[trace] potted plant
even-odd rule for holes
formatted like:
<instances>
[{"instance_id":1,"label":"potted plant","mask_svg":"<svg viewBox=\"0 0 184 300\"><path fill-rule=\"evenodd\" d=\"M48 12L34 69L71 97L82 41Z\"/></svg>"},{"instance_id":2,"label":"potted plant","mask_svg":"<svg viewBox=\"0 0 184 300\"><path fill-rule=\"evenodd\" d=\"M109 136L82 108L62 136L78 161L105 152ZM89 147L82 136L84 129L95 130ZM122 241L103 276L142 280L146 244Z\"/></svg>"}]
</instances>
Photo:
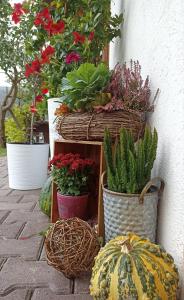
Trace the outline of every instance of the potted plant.
<instances>
[{"instance_id":1,"label":"potted plant","mask_svg":"<svg viewBox=\"0 0 184 300\"><path fill-rule=\"evenodd\" d=\"M155 241L156 226L157 220L157 210L158 196L164 187L164 181L160 178L155 178L151 180L151 172L155 158L156 158L157 142L158 139L156 130L155 128L152 134L150 127L146 127L143 138L134 143L132 133L124 129L120 129L120 137L116 142L114 148L114 156L112 150L112 143L110 134L108 130L106 130L104 140L104 149L107 168L107 185L104 185L104 174L102 177L105 224L105 240L108 241L118 235L125 235L129 232L133 232L141 236L148 237L151 241ZM156 187L159 180L161 183L160 190Z\"/></svg>"},{"instance_id":2,"label":"potted plant","mask_svg":"<svg viewBox=\"0 0 184 300\"><path fill-rule=\"evenodd\" d=\"M87 210L88 202L89 188L89 184L90 178L93 173L94 167L94 162L90 159L85 158L81 158L79 154L68 153L66 154L60 154L53 157L49 164L49 168L51 171L51 175L53 179L57 186L57 197L59 214L60 218L64 218L65 219L74 217L78 217L85 220L88 216Z\"/></svg>"},{"instance_id":3,"label":"potted plant","mask_svg":"<svg viewBox=\"0 0 184 300\"><path fill-rule=\"evenodd\" d=\"M151 93L149 83L149 77L144 81L141 76L141 68L139 62L135 62L131 61L129 68L125 63L122 67L119 63L111 73L104 64L95 65L87 63L83 64L77 69L67 73L66 78L63 78L61 86L62 94L61 100L62 104L56 112L57 117L57 129L59 134L66 139L86 140L103 140L105 127L109 128L113 141L121 127L131 130L135 141L143 135L145 124L145 112L153 110L153 105L150 104L150 97ZM159 92L157 91L155 98Z\"/></svg>"},{"instance_id":4,"label":"potted plant","mask_svg":"<svg viewBox=\"0 0 184 300\"><path fill-rule=\"evenodd\" d=\"M33 130L33 113L29 109L29 104L25 105L19 106L18 105L13 108L13 113L15 118L11 117L7 118L5 122L5 131L7 142L7 156L8 168L9 184L10 188L14 189L25 190L37 189L42 187L44 183L47 178L47 170L49 150L49 144L45 143L44 144L43 135L39 135L37 140ZM40 120L38 112L35 116L35 120Z\"/></svg>"},{"instance_id":5,"label":"potted plant","mask_svg":"<svg viewBox=\"0 0 184 300\"><path fill-rule=\"evenodd\" d=\"M61 95L61 79L70 71L76 68L82 63L86 62L97 63L103 59L102 54L104 49L112 39L120 35L120 26L123 19L122 15L111 16L110 5L110 0L104 0L100 2L97 0L87 2L82 0L72 1L51 1L40 0L36 1L24 1L21 12L15 5L12 14L14 22L19 25L29 22L25 27L29 26L29 30L35 38L27 37L26 42L26 49L27 59L25 63L25 75L27 80L34 88L33 93L35 96L44 97L43 92L46 88L49 92L48 106L49 126L49 130L51 149L51 158L53 151L53 142L57 135L53 122L55 118L54 111L60 105L56 102Z\"/></svg>"}]
</instances>

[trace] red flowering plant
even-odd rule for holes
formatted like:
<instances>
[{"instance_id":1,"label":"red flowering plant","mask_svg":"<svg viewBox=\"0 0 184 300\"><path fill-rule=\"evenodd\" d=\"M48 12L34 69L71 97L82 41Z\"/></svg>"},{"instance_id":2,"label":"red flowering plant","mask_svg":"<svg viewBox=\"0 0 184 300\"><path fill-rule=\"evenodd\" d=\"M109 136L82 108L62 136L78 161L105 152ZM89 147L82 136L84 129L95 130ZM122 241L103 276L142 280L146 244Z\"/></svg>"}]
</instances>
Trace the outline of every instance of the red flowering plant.
<instances>
[{"instance_id":1,"label":"red flowering plant","mask_svg":"<svg viewBox=\"0 0 184 300\"><path fill-rule=\"evenodd\" d=\"M79 154L70 153L64 154L55 155L52 160L50 160L49 164L49 168L51 171L51 176L53 177L53 181L57 184L58 191L63 195L69 195L76 196L86 194L89 192L89 181L92 174L93 174L95 165L93 160L86 158L82 158Z\"/></svg>"},{"instance_id":2,"label":"red flowering plant","mask_svg":"<svg viewBox=\"0 0 184 300\"><path fill-rule=\"evenodd\" d=\"M32 28L34 38L27 39L26 48L26 52L32 56L32 59L28 61L25 67L25 75L30 83L36 82L37 88L40 87L40 92L42 83L45 83L49 91L49 96L60 96L60 87L61 79L65 76L67 72L72 70L80 64L85 62L98 63L102 57L102 51L107 44L115 37L120 36L120 25L122 21L122 15L112 17L110 11L110 0L97 0L89 1L77 0L73 1L65 0L67 1L55 0L53 1L39 0L24 2L24 9L17 7L11 16L15 23L22 22L28 18L27 15L31 16Z\"/></svg>"}]
</instances>

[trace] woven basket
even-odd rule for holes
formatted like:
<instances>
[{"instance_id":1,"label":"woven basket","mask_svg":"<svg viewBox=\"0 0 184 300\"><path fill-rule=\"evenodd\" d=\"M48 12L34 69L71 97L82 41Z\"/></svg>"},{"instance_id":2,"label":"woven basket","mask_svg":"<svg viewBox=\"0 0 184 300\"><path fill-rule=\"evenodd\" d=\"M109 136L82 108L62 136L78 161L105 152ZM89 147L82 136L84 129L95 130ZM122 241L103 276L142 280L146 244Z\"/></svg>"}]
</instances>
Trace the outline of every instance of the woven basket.
<instances>
[{"instance_id":1,"label":"woven basket","mask_svg":"<svg viewBox=\"0 0 184 300\"><path fill-rule=\"evenodd\" d=\"M157 217L157 212L158 200L164 188L164 183L161 178L157 177L149 181L143 190L141 194L133 194L119 193L111 191L106 188L103 183L104 174L102 175L103 195L104 210L105 232L105 241L107 242L112 239L119 235L126 235L131 232L149 239L153 242L155 242L156 233ZM157 188L157 183L160 182L160 188ZM154 191L148 192L152 186Z\"/></svg>"},{"instance_id":2,"label":"woven basket","mask_svg":"<svg viewBox=\"0 0 184 300\"><path fill-rule=\"evenodd\" d=\"M132 131L135 140L136 140L143 135L145 124L145 114L132 111L125 110L121 111L110 112L94 113L81 113L77 112L75 113L71 113L58 117L56 127L57 132L66 140L83 140L102 141L104 137L104 132L105 128L109 128L111 135L112 139L114 139L119 135L119 131L121 127Z\"/></svg>"}]
</instances>

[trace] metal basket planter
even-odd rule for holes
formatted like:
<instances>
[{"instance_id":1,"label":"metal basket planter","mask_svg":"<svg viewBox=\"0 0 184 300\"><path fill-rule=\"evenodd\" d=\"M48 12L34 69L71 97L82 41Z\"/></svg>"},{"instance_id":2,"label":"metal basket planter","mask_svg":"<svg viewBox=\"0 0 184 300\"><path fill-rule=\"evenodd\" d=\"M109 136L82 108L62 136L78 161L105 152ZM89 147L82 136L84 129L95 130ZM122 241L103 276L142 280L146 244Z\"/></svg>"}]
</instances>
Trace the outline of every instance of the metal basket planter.
<instances>
[{"instance_id":1,"label":"metal basket planter","mask_svg":"<svg viewBox=\"0 0 184 300\"><path fill-rule=\"evenodd\" d=\"M164 188L164 181L160 178L155 178L146 185L141 194L126 194L114 192L109 190L103 185L103 194L104 210L105 232L105 242L107 242L115 237L119 235L125 235L131 232L149 239L153 242L155 242L156 234L157 216L157 212L158 200L160 195ZM158 188L156 184L160 180L160 188ZM151 190L151 192L147 192Z\"/></svg>"}]
</instances>

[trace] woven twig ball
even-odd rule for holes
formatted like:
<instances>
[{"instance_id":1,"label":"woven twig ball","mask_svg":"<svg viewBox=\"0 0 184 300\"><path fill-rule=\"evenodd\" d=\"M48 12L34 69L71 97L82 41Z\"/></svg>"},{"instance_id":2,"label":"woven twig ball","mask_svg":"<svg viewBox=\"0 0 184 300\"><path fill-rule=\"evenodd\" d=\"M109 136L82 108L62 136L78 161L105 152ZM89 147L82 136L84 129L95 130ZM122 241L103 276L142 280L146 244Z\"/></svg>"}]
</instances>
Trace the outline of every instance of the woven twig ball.
<instances>
[{"instance_id":1,"label":"woven twig ball","mask_svg":"<svg viewBox=\"0 0 184 300\"><path fill-rule=\"evenodd\" d=\"M94 258L98 253L100 249L100 245L98 240L97 235L87 222L84 221L77 218L72 218L70 219L57 221L56 223L52 225L47 234L45 242L45 247L47 259L48 264L52 266L64 274L68 278L73 278L78 277L83 274L91 270L94 263Z\"/></svg>"}]
</instances>

